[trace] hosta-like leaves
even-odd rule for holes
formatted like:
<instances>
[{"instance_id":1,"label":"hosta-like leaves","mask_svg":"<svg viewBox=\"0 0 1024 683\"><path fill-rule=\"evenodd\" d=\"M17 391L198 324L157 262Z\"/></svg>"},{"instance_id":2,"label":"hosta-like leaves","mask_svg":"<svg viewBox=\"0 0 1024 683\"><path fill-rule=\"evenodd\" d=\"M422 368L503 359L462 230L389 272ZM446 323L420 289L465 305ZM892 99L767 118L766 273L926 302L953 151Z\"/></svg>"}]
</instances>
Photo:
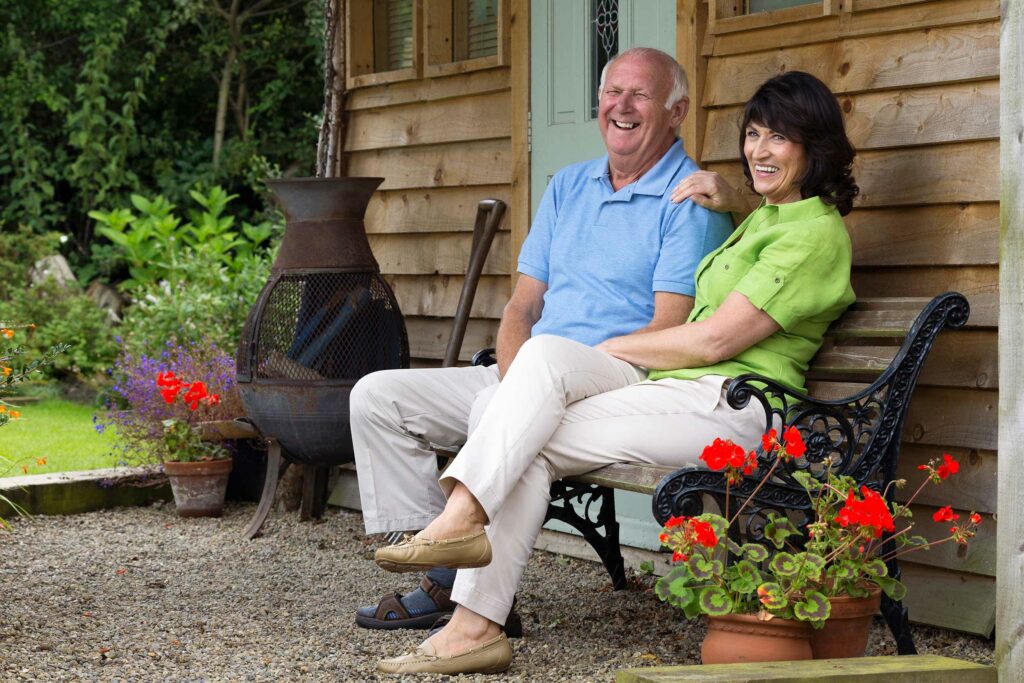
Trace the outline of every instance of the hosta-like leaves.
<instances>
[{"instance_id":1,"label":"hosta-like leaves","mask_svg":"<svg viewBox=\"0 0 1024 683\"><path fill-rule=\"evenodd\" d=\"M791 554L787 552L780 552L774 556L769 564L769 568L778 576L783 577L793 577L797 575L799 570L799 566L795 557Z\"/></svg>"},{"instance_id":2,"label":"hosta-like leaves","mask_svg":"<svg viewBox=\"0 0 1024 683\"><path fill-rule=\"evenodd\" d=\"M753 562L762 562L768 558L768 550L759 544L753 543L745 543L741 548L742 555L747 559Z\"/></svg>"},{"instance_id":3,"label":"hosta-like leaves","mask_svg":"<svg viewBox=\"0 0 1024 683\"><path fill-rule=\"evenodd\" d=\"M896 601L900 601L905 597L907 590L905 585L895 579L887 576L877 577L874 580L881 588L887 596Z\"/></svg>"},{"instance_id":4,"label":"hosta-like leaves","mask_svg":"<svg viewBox=\"0 0 1024 683\"><path fill-rule=\"evenodd\" d=\"M703 589L700 594L699 601L700 607L703 612L711 616L723 616L731 613L734 604L732 599L724 589L718 586L710 586Z\"/></svg>"},{"instance_id":5,"label":"hosta-like leaves","mask_svg":"<svg viewBox=\"0 0 1024 683\"><path fill-rule=\"evenodd\" d=\"M794 604L794 614L797 619L805 621L822 621L826 619L830 616L831 606L827 597L823 594L817 591L809 591L804 597L804 599Z\"/></svg>"}]
</instances>

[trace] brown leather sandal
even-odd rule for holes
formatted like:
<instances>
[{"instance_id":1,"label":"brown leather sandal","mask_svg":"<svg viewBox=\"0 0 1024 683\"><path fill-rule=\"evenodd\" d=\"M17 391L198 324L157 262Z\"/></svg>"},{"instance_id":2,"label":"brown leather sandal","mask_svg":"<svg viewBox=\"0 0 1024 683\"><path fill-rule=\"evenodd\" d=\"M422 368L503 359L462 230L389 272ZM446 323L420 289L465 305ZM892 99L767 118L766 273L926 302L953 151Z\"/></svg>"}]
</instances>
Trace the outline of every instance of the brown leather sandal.
<instances>
[{"instance_id":1,"label":"brown leather sandal","mask_svg":"<svg viewBox=\"0 0 1024 683\"><path fill-rule=\"evenodd\" d=\"M392 630L399 629L430 629L438 619L450 615L455 608L455 604L451 600L451 591L424 577L421 582L420 587L433 601L437 608L436 610L412 616L401 602L402 594L396 592L382 597L372 615L367 614L365 609L358 610L356 614L356 624L364 628Z\"/></svg>"}]
</instances>

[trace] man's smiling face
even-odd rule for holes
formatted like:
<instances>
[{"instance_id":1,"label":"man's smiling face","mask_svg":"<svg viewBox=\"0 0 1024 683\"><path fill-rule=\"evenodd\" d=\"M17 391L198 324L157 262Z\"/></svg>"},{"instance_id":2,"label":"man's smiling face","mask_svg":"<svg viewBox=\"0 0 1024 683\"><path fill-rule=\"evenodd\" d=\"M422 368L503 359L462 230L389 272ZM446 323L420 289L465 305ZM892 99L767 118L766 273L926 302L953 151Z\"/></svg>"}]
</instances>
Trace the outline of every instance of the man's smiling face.
<instances>
[{"instance_id":1,"label":"man's smiling face","mask_svg":"<svg viewBox=\"0 0 1024 683\"><path fill-rule=\"evenodd\" d=\"M686 112L687 100L683 100L668 110L665 105L673 83L668 73L656 61L630 56L624 56L614 61L608 70L600 97L598 112L599 128L610 156L644 164L661 156L674 138L675 131Z\"/></svg>"}]
</instances>

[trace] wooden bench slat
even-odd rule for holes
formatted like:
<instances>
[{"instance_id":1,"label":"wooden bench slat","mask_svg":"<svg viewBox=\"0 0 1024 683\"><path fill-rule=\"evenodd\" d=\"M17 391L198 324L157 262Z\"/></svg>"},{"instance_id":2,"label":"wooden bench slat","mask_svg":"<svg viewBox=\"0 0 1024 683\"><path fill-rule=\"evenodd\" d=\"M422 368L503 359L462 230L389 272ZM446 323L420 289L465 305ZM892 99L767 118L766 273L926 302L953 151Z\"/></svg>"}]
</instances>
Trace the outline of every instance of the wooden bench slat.
<instances>
[{"instance_id":1,"label":"wooden bench slat","mask_svg":"<svg viewBox=\"0 0 1024 683\"><path fill-rule=\"evenodd\" d=\"M675 472L679 468L629 463L615 463L587 473L569 478L573 481L652 495L657 485L665 477Z\"/></svg>"}]
</instances>

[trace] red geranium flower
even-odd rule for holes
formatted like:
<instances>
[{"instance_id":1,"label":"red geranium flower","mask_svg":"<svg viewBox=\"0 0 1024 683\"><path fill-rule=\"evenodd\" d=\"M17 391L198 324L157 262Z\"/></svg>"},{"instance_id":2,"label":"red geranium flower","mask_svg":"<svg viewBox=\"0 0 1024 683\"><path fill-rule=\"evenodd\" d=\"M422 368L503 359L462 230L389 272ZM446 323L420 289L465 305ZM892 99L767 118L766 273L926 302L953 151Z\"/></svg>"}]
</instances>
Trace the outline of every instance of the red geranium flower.
<instances>
[{"instance_id":1,"label":"red geranium flower","mask_svg":"<svg viewBox=\"0 0 1024 683\"><path fill-rule=\"evenodd\" d=\"M697 543L706 547L711 548L716 546L718 540L711 524L703 521L695 520L692 523L694 530Z\"/></svg>"},{"instance_id":2,"label":"red geranium flower","mask_svg":"<svg viewBox=\"0 0 1024 683\"><path fill-rule=\"evenodd\" d=\"M778 447L777 432L775 429L770 429L768 433L762 435L762 447L764 451L769 452L773 451Z\"/></svg>"},{"instance_id":3,"label":"red geranium flower","mask_svg":"<svg viewBox=\"0 0 1024 683\"><path fill-rule=\"evenodd\" d=\"M207 397L208 395L206 385L202 382L194 382L188 389L183 398L184 401L193 411L197 409L199 401Z\"/></svg>"},{"instance_id":4,"label":"red geranium flower","mask_svg":"<svg viewBox=\"0 0 1024 683\"><path fill-rule=\"evenodd\" d=\"M792 457L802 457L806 451L806 446L798 429L791 425L783 434L783 439L785 443L785 449L787 454Z\"/></svg>"},{"instance_id":5,"label":"red geranium flower","mask_svg":"<svg viewBox=\"0 0 1024 683\"><path fill-rule=\"evenodd\" d=\"M941 508L933 514L933 520L937 522L944 522L953 521L959 519L959 515L953 512L951 506L946 506Z\"/></svg>"},{"instance_id":6,"label":"red geranium flower","mask_svg":"<svg viewBox=\"0 0 1024 683\"><path fill-rule=\"evenodd\" d=\"M936 472L940 479L945 479L959 471L959 463L955 460L947 453L943 455L944 463L938 467Z\"/></svg>"},{"instance_id":7,"label":"red geranium flower","mask_svg":"<svg viewBox=\"0 0 1024 683\"><path fill-rule=\"evenodd\" d=\"M672 516L667 521L664 526L667 528L673 528L684 524L687 518L685 517L678 517Z\"/></svg>"},{"instance_id":8,"label":"red geranium flower","mask_svg":"<svg viewBox=\"0 0 1024 683\"><path fill-rule=\"evenodd\" d=\"M982 520L980 514L976 513L972 513L970 516L970 520L973 524L977 525L981 523Z\"/></svg>"}]
</instances>

